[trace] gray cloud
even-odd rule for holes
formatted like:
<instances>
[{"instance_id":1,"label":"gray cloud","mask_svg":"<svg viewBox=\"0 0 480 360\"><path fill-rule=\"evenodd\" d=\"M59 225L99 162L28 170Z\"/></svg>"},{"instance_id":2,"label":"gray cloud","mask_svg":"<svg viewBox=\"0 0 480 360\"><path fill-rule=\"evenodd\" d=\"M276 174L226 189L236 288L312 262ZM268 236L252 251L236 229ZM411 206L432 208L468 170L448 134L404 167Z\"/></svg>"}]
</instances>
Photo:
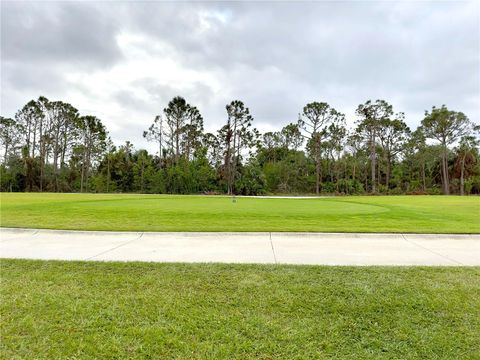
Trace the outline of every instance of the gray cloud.
<instances>
[{"instance_id":1,"label":"gray cloud","mask_svg":"<svg viewBox=\"0 0 480 360\"><path fill-rule=\"evenodd\" d=\"M66 63L72 66L84 66L88 69L94 66L107 66L121 60L122 55L115 41L115 35L120 29L118 22L113 21L108 12L103 13L89 3L64 2L52 3L30 2L14 2L7 1L2 3L2 61L24 63L34 62L37 66L50 66L60 63Z\"/></svg>"},{"instance_id":2,"label":"gray cloud","mask_svg":"<svg viewBox=\"0 0 480 360\"><path fill-rule=\"evenodd\" d=\"M2 2L2 112L9 116L28 100L41 94L71 102L78 107L96 111L111 129L115 141L131 140L140 145L146 145L140 134L173 96L180 95L199 108L204 116L206 128L213 131L225 121L225 104L234 99L242 99L251 110L259 127L265 129L278 128L294 120L305 103L315 100L326 101L347 114L350 123L354 122L354 109L360 103L370 99L382 98L392 103L397 111L405 111L410 127L418 125L424 110L446 103L452 109L463 111L474 121L480 121L480 29L479 6L477 2L354 2L178 2L50 2L46 3Z\"/></svg>"}]
</instances>

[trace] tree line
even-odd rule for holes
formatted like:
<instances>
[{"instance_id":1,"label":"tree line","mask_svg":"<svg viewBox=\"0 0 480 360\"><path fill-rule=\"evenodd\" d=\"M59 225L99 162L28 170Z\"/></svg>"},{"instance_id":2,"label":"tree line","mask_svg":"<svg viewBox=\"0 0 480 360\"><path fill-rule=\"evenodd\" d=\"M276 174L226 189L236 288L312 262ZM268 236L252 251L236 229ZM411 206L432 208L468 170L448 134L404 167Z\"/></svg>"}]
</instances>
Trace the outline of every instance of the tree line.
<instances>
[{"instance_id":1,"label":"tree line","mask_svg":"<svg viewBox=\"0 0 480 360\"><path fill-rule=\"evenodd\" d=\"M226 105L226 123L215 133L206 132L200 110L179 96L173 98L142 134L147 140L155 143L158 152L152 154L143 149L135 149L131 141L115 147L102 120L95 116L83 115L72 105L61 101L51 101L42 96L35 100L31 100L11 118L0 117L1 126L0 135L2 158L0 169L0 191L106 192L169 193L173 194L218 193L253 195L269 193L386 194L416 193L421 194L480 194L479 128L461 112L450 110L445 106L431 108L414 131L407 126L404 113L394 111L393 106L384 100L367 101L356 108L357 118L353 128L347 128L345 115L325 102L314 102L304 105L297 120L277 131L261 134L254 126L254 118L243 102L236 100Z\"/></svg>"}]
</instances>

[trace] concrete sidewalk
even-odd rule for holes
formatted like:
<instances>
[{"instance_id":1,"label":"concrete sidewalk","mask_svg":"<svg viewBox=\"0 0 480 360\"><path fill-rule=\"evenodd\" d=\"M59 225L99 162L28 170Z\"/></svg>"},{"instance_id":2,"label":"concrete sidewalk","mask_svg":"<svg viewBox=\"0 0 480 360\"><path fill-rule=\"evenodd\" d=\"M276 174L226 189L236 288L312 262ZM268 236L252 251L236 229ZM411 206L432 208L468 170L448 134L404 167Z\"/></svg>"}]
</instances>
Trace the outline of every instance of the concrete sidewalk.
<instances>
[{"instance_id":1,"label":"concrete sidewalk","mask_svg":"<svg viewBox=\"0 0 480 360\"><path fill-rule=\"evenodd\" d=\"M480 266L480 235L416 234L302 233L153 233L131 232L90 232L0 228L0 257L5 258L117 261L193 262L252 263L310 264L325 265L405 265Z\"/></svg>"}]
</instances>

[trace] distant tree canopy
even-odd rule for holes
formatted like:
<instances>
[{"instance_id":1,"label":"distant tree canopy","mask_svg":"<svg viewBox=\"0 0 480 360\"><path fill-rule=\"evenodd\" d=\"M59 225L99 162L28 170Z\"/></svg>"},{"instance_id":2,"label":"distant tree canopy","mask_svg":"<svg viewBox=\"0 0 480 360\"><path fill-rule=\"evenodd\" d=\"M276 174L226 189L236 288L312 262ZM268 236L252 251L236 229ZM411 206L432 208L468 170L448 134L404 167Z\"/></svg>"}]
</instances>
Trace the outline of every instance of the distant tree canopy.
<instances>
[{"instance_id":1,"label":"distant tree canopy","mask_svg":"<svg viewBox=\"0 0 480 360\"><path fill-rule=\"evenodd\" d=\"M155 143L158 151L152 154L143 149L135 149L131 142L115 147L101 120L94 116L81 115L75 107L61 101L51 101L42 96L29 102L11 118L0 117L0 142L1 146L0 185L2 191L111 192L173 193L178 194L207 193L222 193L252 195L270 193L360 194L365 193L396 194L413 193L480 194L480 126L474 124L461 112L451 111L444 105L426 112L420 126L413 131L405 124L405 116L384 100L368 101L357 106L355 128L347 129L345 115L323 102L311 102L301 109L298 121L290 123L278 131L261 134L254 126L254 117L243 101L235 100L226 105L225 124L215 133L205 133L203 125L203 118L198 108L179 96L173 98L147 129L138 129L147 140Z\"/></svg>"}]
</instances>

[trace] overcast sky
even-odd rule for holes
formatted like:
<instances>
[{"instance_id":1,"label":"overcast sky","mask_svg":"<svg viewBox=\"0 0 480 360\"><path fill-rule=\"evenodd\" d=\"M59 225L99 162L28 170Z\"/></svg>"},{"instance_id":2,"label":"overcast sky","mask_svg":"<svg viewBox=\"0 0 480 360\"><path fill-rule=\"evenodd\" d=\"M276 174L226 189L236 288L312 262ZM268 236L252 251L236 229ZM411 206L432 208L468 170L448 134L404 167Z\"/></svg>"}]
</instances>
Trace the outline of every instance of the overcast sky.
<instances>
[{"instance_id":1,"label":"overcast sky","mask_svg":"<svg viewBox=\"0 0 480 360\"><path fill-rule=\"evenodd\" d=\"M131 140L137 148L149 146L142 138L142 133L173 96L180 95L202 112L207 130L216 131L226 120L225 104L235 99L242 100L250 108L256 127L262 131L278 130L287 123L296 121L303 106L310 101L324 101L346 114L349 122L355 122L355 107L369 99L385 99L394 106L394 111L405 111L407 123L413 128L419 124L426 109L444 104L453 110L462 111L476 123L480 123L480 9L477 1L383 2L365 1L343 2L102 2L1 2L1 115L11 117L28 101L42 95L50 99L69 102L85 114L97 115L105 123L115 143Z\"/></svg>"}]
</instances>

